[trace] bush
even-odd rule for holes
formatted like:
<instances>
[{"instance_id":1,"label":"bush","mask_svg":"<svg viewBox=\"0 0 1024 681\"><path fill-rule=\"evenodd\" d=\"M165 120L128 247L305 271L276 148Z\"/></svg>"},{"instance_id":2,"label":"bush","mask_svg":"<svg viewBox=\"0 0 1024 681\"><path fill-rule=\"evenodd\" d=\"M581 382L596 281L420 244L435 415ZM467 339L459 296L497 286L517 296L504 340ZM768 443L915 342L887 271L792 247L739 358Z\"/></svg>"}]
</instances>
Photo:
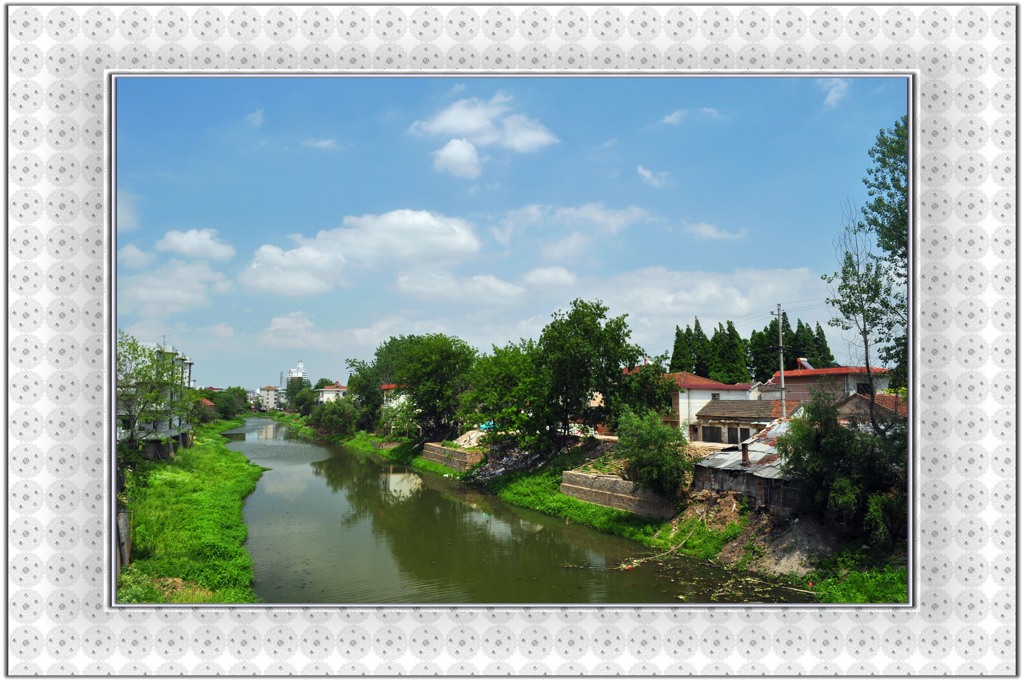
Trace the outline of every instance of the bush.
<instances>
[{"instance_id":1,"label":"bush","mask_svg":"<svg viewBox=\"0 0 1024 681\"><path fill-rule=\"evenodd\" d=\"M355 433L358 419L358 414L354 405L346 397L316 406L310 414L307 421L309 425L328 435L350 436Z\"/></svg>"},{"instance_id":2,"label":"bush","mask_svg":"<svg viewBox=\"0 0 1024 681\"><path fill-rule=\"evenodd\" d=\"M681 453L687 442L678 429L664 423L655 411L649 410L640 415L635 414L628 408L623 410L619 423L617 451L627 460L626 470L629 477L642 488L673 498L678 497L686 474L693 466Z\"/></svg>"}]
</instances>

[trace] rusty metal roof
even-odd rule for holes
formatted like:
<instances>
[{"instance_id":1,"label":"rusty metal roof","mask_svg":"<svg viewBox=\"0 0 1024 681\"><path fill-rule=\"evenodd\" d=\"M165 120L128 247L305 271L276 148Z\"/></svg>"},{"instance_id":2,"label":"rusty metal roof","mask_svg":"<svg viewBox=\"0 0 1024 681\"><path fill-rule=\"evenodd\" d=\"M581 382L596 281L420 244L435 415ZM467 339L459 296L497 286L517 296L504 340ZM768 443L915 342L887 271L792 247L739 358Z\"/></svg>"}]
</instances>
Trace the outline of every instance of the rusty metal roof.
<instances>
[{"instance_id":1,"label":"rusty metal roof","mask_svg":"<svg viewBox=\"0 0 1024 681\"><path fill-rule=\"evenodd\" d=\"M741 445L734 445L718 452L696 463L697 466L716 469L742 471L758 477L770 479L789 479L782 471L784 460L779 455L775 446L777 438L789 431L789 419L777 419L743 443L747 445L750 466L743 466Z\"/></svg>"}]
</instances>

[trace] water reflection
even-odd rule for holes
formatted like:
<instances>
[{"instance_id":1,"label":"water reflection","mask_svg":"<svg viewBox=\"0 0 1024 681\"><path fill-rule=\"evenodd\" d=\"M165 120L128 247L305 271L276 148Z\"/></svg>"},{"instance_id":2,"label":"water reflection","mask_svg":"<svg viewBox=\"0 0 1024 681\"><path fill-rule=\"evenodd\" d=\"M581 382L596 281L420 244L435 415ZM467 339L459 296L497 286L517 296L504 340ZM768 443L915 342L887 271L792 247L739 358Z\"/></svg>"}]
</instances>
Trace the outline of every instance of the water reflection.
<instances>
[{"instance_id":1,"label":"water reflection","mask_svg":"<svg viewBox=\"0 0 1024 681\"><path fill-rule=\"evenodd\" d=\"M229 446L244 452L253 462L269 468L244 507L249 534L247 547L254 561L256 594L269 603L678 603L684 600L708 602L728 581L728 574L700 562L675 561L670 571L649 563L628 572L610 569L645 551L634 543L541 514L508 506L496 498L439 476L419 473L405 466L381 464L370 457L341 448L323 447L287 438L278 424L252 421Z\"/></svg>"}]
</instances>

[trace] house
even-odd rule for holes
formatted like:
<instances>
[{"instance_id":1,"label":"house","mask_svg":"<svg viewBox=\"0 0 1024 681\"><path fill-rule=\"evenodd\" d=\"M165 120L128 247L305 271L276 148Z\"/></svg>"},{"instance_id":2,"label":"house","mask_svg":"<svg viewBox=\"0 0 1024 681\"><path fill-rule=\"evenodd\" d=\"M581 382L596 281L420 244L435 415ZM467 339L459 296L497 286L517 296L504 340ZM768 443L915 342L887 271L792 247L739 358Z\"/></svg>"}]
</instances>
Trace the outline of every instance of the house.
<instances>
[{"instance_id":1,"label":"house","mask_svg":"<svg viewBox=\"0 0 1024 681\"><path fill-rule=\"evenodd\" d=\"M869 420L870 396L860 393L854 393L849 395L838 404L838 418L842 420L863 422ZM881 394L875 394L875 402L876 414L887 421L895 418L908 419L908 404L899 395Z\"/></svg>"},{"instance_id":2,"label":"house","mask_svg":"<svg viewBox=\"0 0 1024 681\"><path fill-rule=\"evenodd\" d=\"M277 408L279 404L278 397L279 388L276 386L266 386L259 389L259 399L262 412L263 411L269 411Z\"/></svg>"},{"instance_id":3,"label":"house","mask_svg":"<svg viewBox=\"0 0 1024 681\"><path fill-rule=\"evenodd\" d=\"M383 394L383 406L386 407L391 406L406 401L409 397L403 392L402 392L397 384L386 384L381 386L381 390Z\"/></svg>"},{"instance_id":4,"label":"house","mask_svg":"<svg viewBox=\"0 0 1024 681\"><path fill-rule=\"evenodd\" d=\"M777 419L750 438L737 445L726 448L696 463L692 487L694 491L709 490L717 492L733 491L742 494L750 499L755 507L766 507L771 513L782 516L790 516L798 509L800 497L800 485L783 471L784 460L780 458L776 448L777 438L788 432L790 420L786 419Z\"/></svg>"},{"instance_id":5,"label":"house","mask_svg":"<svg viewBox=\"0 0 1024 681\"><path fill-rule=\"evenodd\" d=\"M336 382L333 384L317 389L318 396L317 400L317 404L322 404L332 402L345 396L347 392L347 386L343 386Z\"/></svg>"},{"instance_id":6,"label":"house","mask_svg":"<svg viewBox=\"0 0 1024 681\"><path fill-rule=\"evenodd\" d=\"M783 414L781 400L715 400L709 402L696 413L697 437L692 441L738 444L748 439L779 418L792 416L799 407L798 403L787 403L788 414Z\"/></svg>"},{"instance_id":7,"label":"house","mask_svg":"<svg viewBox=\"0 0 1024 681\"><path fill-rule=\"evenodd\" d=\"M116 436L118 441L133 439L142 445L144 456L152 459L169 458L177 448L190 446L192 425L181 407L187 389L192 386L192 360L171 345L146 343L142 344L153 349L155 362L157 367L155 383L157 397L152 402L148 399L132 400L130 396L134 386L127 386L123 404L120 392L117 407L117 429ZM147 388L139 385L138 390L144 393ZM133 428L131 422L133 418L138 419ZM142 420L144 413L147 420ZM128 402L136 402L134 406Z\"/></svg>"},{"instance_id":8,"label":"house","mask_svg":"<svg viewBox=\"0 0 1024 681\"><path fill-rule=\"evenodd\" d=\"M834 367L821 369L805 368L785 371L783 378L778 371L761 389L768 390L780 387L784 379L786 401L800 402L810 400L813 390L821 390L840 398L855 393L868 394L870 389L868 368L863 367ZM876 393L884 391L888 386L888 369L873 366L870 371Z\"/></svg>"},{"instance_id":9,"label":"house","mask_svg":"<svg viewBox=\"0 0 1024 681\"><path fill-rule=\"evenodd\" d=\"M750 400L750 384L724 384L687 372L677 372L666 375L676 385L672 397L672 408L675 418L664 420L684 430L690 440L699 440L697 429L697 412L710 402L717 401Z\"/></svg>"}]
</instances>

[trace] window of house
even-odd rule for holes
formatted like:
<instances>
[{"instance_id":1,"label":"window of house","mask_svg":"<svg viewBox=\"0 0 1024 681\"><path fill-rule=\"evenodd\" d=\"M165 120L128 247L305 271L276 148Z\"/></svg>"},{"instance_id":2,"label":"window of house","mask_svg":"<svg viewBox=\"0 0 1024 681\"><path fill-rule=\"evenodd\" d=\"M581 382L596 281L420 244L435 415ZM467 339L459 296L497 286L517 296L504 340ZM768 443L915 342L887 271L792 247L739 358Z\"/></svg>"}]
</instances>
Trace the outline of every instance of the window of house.
<instances>
[{"instance_id":1,"label":"window of house","mask_svg":"<svg viewBox=\"0 0 1024 681\"><path fill-rule=\"evenodd\" d=\"M728 444L739 444L739 437L738 428L734 427L728 427Z\"/></svg>"},{"instance_id":2,"label":"window of house","mask_svg":"<svg viewBox=\"0 0 1024 681\"><path fill-rule=\"evenodd\" d=\"M707 442L711 442L722 443L722 431L721 427L704 426L702 429L703 433L702 441Z\"/></svg>"},{"instance_id":3,"label":"window of house","mask_svg":"<svg viewBox=\"0 0 1024 681\"><path fill-rule=\"evenodd\" d=\"M720 398L720 393L712 393L711 395L711 399L714 400L719 400Z\"/></svg>"},{"instance_id":4,"label":"window of house","mask_svg":"<svg viewBox=\"0 0 1024 681\"><path fill-rule=\"evenodd\" d=\"M869 383L857 383L857 393L867 395L871 392Z\"/></svg>"}]
</instances>

